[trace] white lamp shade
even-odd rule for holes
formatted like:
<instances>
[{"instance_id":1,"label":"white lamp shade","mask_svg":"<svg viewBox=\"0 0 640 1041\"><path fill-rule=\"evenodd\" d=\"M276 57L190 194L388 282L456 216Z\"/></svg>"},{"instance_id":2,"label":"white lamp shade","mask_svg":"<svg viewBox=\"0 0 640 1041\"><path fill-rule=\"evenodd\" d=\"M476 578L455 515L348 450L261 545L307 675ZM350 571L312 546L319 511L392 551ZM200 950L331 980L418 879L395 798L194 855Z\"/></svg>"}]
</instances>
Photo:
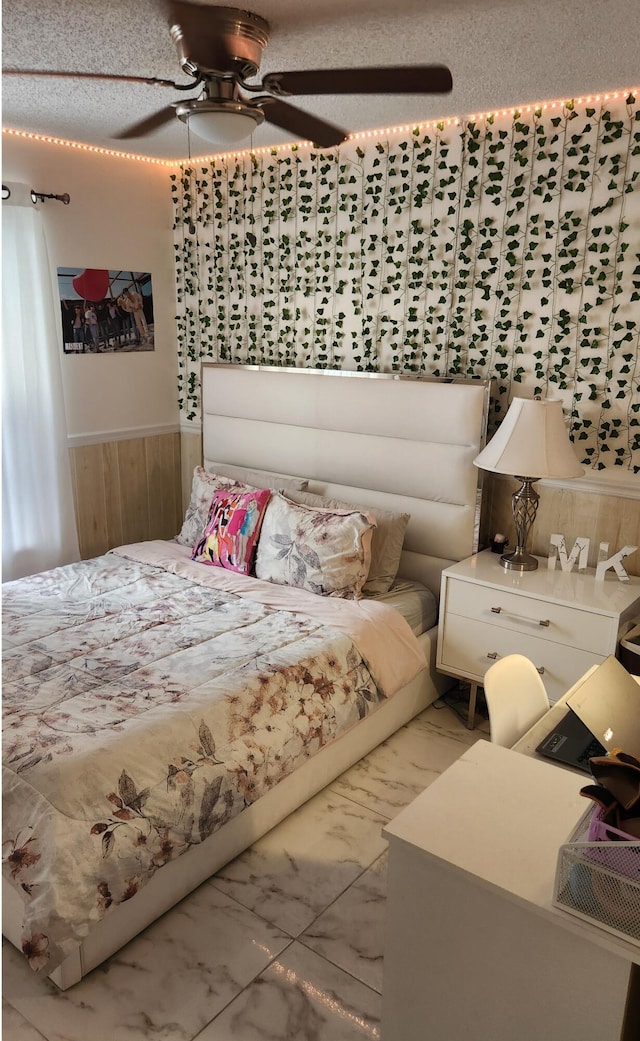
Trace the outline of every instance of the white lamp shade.
<instances>
[{"instance_id":1,"label":"white lamp shade","mask_svg":"<svg viewBox=\"0 0 640 1041\"><path fill-rule=\"evenodd\" d=\"M573 447L565 427L561 400L555 399L534 399L514 398L505 417L493 438L474 460L474 464L482 469L513 476L535 478L567 478L578 477L584 472L575 455Z\"/></svg>"},{"instance_id":2,"label":"white lamp shade","mask_svg":"<svg viewBox=\"0 0 640 1041\"><path fill-rule=\"evenodd\" d=\"M212 143L223 145L232 143L250 137L262 119L242 112L234 111L214 111L205 109L201 111L192 111L189 117L189 128L200 137Z\"/></svg>"}]
</instances>

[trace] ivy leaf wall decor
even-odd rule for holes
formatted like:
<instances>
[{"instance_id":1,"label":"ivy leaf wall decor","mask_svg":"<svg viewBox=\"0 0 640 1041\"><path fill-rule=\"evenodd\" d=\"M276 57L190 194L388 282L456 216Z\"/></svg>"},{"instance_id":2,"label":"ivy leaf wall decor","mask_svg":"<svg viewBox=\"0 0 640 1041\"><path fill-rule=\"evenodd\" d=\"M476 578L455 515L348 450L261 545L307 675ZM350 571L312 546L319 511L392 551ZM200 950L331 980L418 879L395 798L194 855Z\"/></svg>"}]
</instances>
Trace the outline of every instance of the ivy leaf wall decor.
<instances>
[{"instance_id":1,"label":"ivy leaf wall decor","mask_svg":"<svg viewBox=\"0 0 640 1041\"><path fill-rule=\"evenodd\" d=\"M640 104L633 94L595 102L565 103L416 129L402 138L351 140L332 152L317 152L293 146L285 151L212 159L200 165L184 165L170 180L174 211L180 409L188 420L200 416L200 364L202 360L493 378L492 427L503 416L514 393L561 397L577 453L586 467L640 469Z\"/></svg>"}]
</instances>

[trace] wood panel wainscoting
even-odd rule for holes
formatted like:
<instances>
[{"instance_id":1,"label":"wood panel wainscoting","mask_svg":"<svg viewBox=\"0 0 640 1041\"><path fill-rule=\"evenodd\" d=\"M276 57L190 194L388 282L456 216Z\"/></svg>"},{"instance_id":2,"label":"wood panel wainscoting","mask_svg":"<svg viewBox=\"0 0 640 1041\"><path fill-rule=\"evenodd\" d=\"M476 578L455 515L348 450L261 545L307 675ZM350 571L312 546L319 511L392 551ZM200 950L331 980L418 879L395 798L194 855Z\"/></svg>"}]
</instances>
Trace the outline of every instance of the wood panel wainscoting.
<instances>
[{"instance_id":1,"label":"wood panel wainscoting","mask_svg":"<svg viewBox=\"0 0 640 1041\"><path fill-rule=\"evenodd\" d=\"M85 559L101 554L116 546L154 539L169 539L176 535L180 529L184 513L181 488L181 457L180 432L167 433L73 446L69 448L80 554Z\"/></svg>"}]
</instances>

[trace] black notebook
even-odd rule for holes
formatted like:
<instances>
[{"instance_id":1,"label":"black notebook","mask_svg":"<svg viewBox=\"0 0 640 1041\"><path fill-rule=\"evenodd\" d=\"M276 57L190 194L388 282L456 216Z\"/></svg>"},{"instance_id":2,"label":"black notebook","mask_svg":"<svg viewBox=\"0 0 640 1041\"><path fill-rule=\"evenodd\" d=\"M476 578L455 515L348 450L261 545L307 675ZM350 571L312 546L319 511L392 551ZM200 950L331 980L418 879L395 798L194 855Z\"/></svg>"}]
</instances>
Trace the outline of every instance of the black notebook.
<instances>
[{"instance_id":1,"label":"black notebook","mask_svg":"<svg viewBox=\"0 0 640 1041\"><path fill-rule=\"evenodd\" d=\"M594 736L582 721L572 710L568 709L565 715L537 748L538 753L552 759L577 767L587 773L590 773L589 758L596 756L601 756L607 754L607 750Z\"/></svg>"}]
</instances>

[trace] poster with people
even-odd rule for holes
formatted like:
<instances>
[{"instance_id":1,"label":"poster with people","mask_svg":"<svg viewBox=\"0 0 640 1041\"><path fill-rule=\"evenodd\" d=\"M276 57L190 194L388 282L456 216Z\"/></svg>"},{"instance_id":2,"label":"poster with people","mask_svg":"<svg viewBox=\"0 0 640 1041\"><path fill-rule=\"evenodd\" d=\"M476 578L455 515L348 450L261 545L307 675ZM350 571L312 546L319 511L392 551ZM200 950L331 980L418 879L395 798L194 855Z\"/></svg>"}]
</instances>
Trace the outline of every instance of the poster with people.
<instances>
[{"instance_id":1,"label":"poster with people","mask_svg":"<svg viewBox=\"0 0 640 1041\"><path fill-rule=\"evenodd\" d=\"M154 321L151 273L119 270L70 268L57 268L64 354L96 354L154 350Z\"/></svg>"}]
</instances>

